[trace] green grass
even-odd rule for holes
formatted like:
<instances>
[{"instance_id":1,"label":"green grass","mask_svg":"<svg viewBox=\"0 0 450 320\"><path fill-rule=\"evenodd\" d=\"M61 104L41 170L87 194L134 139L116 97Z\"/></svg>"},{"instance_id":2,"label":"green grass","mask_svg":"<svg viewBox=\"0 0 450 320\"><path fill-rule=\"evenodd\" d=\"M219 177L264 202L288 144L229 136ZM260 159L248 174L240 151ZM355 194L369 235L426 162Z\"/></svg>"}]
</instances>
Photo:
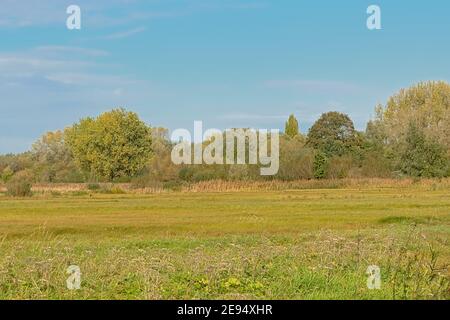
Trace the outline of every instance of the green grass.
<instances>
[{"instance_id":1,"label":"green grass","mask_svg":"<svg viewBox=\"0 0 450 320\"><path fill-rule=\"evenodd\" d=\"M449 299L450 227L450 189L421 187L297 190L272 192L196 193L166 193L154 195L83 193L36 194L32 199L12 199L0 195L0 299L280 299ZM74 264L80 266L82 273L82 289L75 292L66 289L66 267ZM379 265L382 273L382 290L368 290L366 270L369 265Z\"/></svg>"}]
</instances>

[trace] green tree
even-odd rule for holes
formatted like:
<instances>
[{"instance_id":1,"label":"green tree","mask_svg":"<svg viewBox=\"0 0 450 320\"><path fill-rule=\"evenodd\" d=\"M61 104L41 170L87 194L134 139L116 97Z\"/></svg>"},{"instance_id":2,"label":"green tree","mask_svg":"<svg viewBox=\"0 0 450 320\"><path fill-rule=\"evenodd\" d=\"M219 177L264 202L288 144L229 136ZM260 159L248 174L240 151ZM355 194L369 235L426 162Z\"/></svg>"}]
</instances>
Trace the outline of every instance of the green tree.
<instances>
[{"instance_id":1,"label":"green tree","mask_svg":"<svg viewBox=\"0 0 450 320\"><path fill-rule=\"evenodd\" d=\"M104 113L96 118L86 118L66 130L66 141L77 163L83 171L111 181L118 178L131 177L135 175L144 168L150 158L152 150L152 133L150 128L143 122L139 118L136 113L128 112L123 109L117 109Z\"/></svg>"},{"instance_id":2,"label":"green tree","mask_svg":"<svg viewBox=\"0 0 450 320\"><path fill-rule=\"evenodd\" d=\"M27 169L31 169L33 165L33 161L30 152L26 152L24 153L18 154L14 154L0 155L0 171L2 171L8 168L14 173Z\"/></svg>"},{"instance_id":3,"label":"green tree","mask_svg":"<svg viewBox=\"0 0 450 320\"><path fill-rule=\"evenodd\" d=\"M313 166L313 170L314 176L317 179L323 179L325 178L327 174L328 164L328 159L326 154L322 152L317 152L314 158Z\"/></svg>"},{"instance_id":4,"label":"green tree","mask_svg":"<svg viewBox=\"0 0 450 320\"><path fill-rule=\"evenodd\" d=\"M48 132L33 144L31 153L34 165L33 170L39 181L52 182L77 182L82 180L73 160L71 153L65 142L64 131L56 131L54 132Z\"/></svg>"},{"instance_id":5,"label":"green tree","mask_svg":"<svg viewBox=\"0 0 450 320\"><path fill-rule=\"evenodd\" d=\"M294 115L290 115L289 119L288 120L285 125L285 133L288 137L293 138L297 137L299 134L299 125L297 120Z\"/></svg>"},{"instance_id":6,"label":"green tree","mask_svg":"<svg viewBox=\"0 0 450 320\"><path fill-rule=\"evenodd\" d=\"M54 163L54 162L67 161L71 159L70 153L64 142L64 133L61 131L56 131L54 132L48 132L42 136L39 140L34 143L32 147L33 160L37 160L41 162Z\"/></svg>"},{"instance_id":7,"label":"green tree","mask_svg":"<svg viewBox=\"0 0 450 320\"><path fill-rule=\"evenodd\" d=\"M378 107L377 112L376 122L379 127L378 131L383 130L380 134L386 138L386 144L390 146L393 152L401 148L404 143L410 122L414 122L418 129L422 130L427 138L437 142L448 149L450 155L450 84L442 81L431 81L429 82L423 82L409 88L401 90L390 98L385 107Z\"/></svg>"},{"instance_id":8,"label":"green tree","mask_svg":"<svg viewBox=\"0 0 450 320\"><path fill-rule=\"evenodd\" d=\"M348 115L337 112L329 112L322 115L318 121L313 125L309 131L307 138L307 145L324 153L327 157L340 156L350 153L359 144L356 130L354 128L354 124Z\"/></svg>"},{"instance_id":9,"label":"green tree","mask_svg":"<svg viewBox=\"0 0 450 320\"><path fill-rule=\"evenodd\" d=\"M171 158L172 144L169 138L169 133L168 129L162 128L152 128L152 143L153 153L149 162L146 168L146 175L149 181L160 181L164 182L177 180L179 167L173 163Z\"/></svg>"},{"instance_id":10,"label":"green tree","mask_svg":"<svg viewBox=\"0 0 450 320\"><path fill-rule=\"evenodd\" d=\"M443 177L447 175L449 171L449 160L446 154L444 147L433 141L427 139L422 129L420 129L415 123L410 123L406 135L406 144L403 152L401 155L401 168L402 172L410 176L417 177L424 177L428 178L437 177Z\"/></svg>"}]
</instances>

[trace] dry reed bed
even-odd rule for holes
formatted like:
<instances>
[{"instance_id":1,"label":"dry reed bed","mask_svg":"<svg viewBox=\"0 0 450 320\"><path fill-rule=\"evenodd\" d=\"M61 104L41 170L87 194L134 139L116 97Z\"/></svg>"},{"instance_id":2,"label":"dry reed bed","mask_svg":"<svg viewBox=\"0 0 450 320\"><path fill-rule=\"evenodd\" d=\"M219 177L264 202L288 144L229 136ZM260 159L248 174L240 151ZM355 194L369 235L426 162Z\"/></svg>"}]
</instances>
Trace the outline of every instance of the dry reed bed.
<instances>
[{"instance_id":1,"label":"dry reed bed","mask_svg":"<svg viewBox=\"0 0 450 320\"><path fill-rule=\"evenodd\" d=\"M344 189L367 188L408 188L414 186L419 188L434 189L450 189L450 178L437 180L438 179L425 179L421 180L405 179L387 179L374 178L370 179L353 179L331 180L310 180L288 181L281 181L277 180L271 181L206 181L188 185L183 187L183 191L190 192L228 192L251 191L277 191L288 190L311 189Z\"/></svg>"},{"instance_id":2,"label":"dry reed bed","mask_svg":"<svg viewBox=\"0 0 450 320\"><path fill-rule=\"evenodd\" d=\"M179 188L164 188L162 184L144 188L134 188L132 184L126 183L99 183L100 191L116 193L119 192L140 194L163 193L174 190L188 193L213 192L231 192L254 191L276 191L291 190L314 189L336 189L381 188L409 188L414 187L429 190L446 189L450 190L450 178L440 179L393 179L372 178L368 179L351 179L329 180L309 180L287 181L271 180L273 181L232 181L218 180L189 183L180 184ZM89 184L83 183L43 183L33 185L32 191L38 193L65 193L89 191ZM6 192L6 186L0 184L0 192Z\"/></svg>"}]
</instances>

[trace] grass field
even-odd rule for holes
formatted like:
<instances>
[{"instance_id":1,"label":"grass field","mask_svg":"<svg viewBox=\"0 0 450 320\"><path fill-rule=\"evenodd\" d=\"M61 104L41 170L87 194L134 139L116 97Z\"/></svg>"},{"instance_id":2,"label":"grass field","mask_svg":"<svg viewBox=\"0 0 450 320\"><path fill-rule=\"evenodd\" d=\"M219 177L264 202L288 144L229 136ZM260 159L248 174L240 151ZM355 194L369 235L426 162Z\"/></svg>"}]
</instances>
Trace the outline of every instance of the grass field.
<instances>
[{"instance_id":1,"label":"grass field","mask_svg":"<svg viewBox=\"0 0 450 320\"><path fill-rule=\"evenodd\" d=\"M307 189L301 190L218 192L170 192L155 194L108 194L74 191L35 194L32 199L13 199L0 194L0 299L292 299L450 299L450 189L447 184L432 184L350 187L339 189ZM66 287L66 268L71 265L79 265L82 272L82 289L70 292ZM366 270L371 264L381 267L382 285L380 290L368 290Z\"/></svg>"}]
</instances>

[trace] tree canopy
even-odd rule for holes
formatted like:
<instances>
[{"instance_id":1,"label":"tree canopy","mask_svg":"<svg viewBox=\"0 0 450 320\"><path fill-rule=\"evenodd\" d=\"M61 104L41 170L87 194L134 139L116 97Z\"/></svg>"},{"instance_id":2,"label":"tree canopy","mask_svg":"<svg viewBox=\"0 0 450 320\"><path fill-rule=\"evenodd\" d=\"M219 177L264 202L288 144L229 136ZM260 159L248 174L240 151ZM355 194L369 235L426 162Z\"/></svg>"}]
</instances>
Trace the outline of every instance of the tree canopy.
<instances>
[{"instance_id":1,"label":"tree canopy","mask_svg":"<svg viewBox=\"0 0 450 320\"><path fill-rule=\"evenodd\" d=\"M48 182L74 180L79 180L79 174L73 161L72 155L65 141L65 136L63 131L58 130L54 132L48 132L33 144L31 153L34 164L34 171L39 180Z\"/></svg>"},{"instance_id":2,"label":"tree canopy","mask_svg":"<svg viewBox=\"0 0 450 320\"><path fill-rule=\"evenodd\" d=\"M442 81L432 81L428 82L423 82L409 88L401 90L390 98L385 107L379 106L376 121L382 126L389 144L404 143L409 124L413 122L418 128L424 131L425 136L433 140L450 149L450 85Z\"/></svg>"},{"instance_id":3,"label":"tree canopy","mask_svg":"<svg viewBox=\"0 0 450 320\"><path fill-rule=\"evenodd\" d=\"M337 112L329 112L323 114L310 129L307 138L307 145L317 150L319 150L329 157L334 156L341 156L350 152L353 147L357 144L357 135L352 121L348 115Z\"/></svg>"},{"instance_id":4,"label":"tree canopy","mask_svg":"<svg viewBox=\"0 0 450 320\"><path fill-rule=\"evenodd\" d=\"M297 137L299 134L299 125L297 120L294 115L290 115L290 116L285 125L285 133L288 137L293 138Z\"/></svg>"},{"instance_id":5,"label":"tree canopy","mask_svg":"<svg viewBox=\"0 0 450 320\"><path fill-rule=\"evenodd\" d=\"M415 123L410 123L406 135L406 144L403 151L401 153L401 161L400 163L402 172L408 176L429 178L436 177L443 177L448 174L449 166L449 162L445 150L441 145L434 141L427 139L423 131Z\"/></svg>"},{"instance_id":6,"label":"tree canopy","mask_svg":"<svg viewBox=\"0 0 450 320\"><path fill-rule=\"evenodd\" d=\"M66 141L77 163L83 171L111 181L117 178L134 176L143 169L150 159L152 148L152 136L151 129L143 122L139 118L136 113L128 112L123 109L116 109L109 112L104 113L96 118L86 118L66 130Z\"/></svg>"}]
</instances>

